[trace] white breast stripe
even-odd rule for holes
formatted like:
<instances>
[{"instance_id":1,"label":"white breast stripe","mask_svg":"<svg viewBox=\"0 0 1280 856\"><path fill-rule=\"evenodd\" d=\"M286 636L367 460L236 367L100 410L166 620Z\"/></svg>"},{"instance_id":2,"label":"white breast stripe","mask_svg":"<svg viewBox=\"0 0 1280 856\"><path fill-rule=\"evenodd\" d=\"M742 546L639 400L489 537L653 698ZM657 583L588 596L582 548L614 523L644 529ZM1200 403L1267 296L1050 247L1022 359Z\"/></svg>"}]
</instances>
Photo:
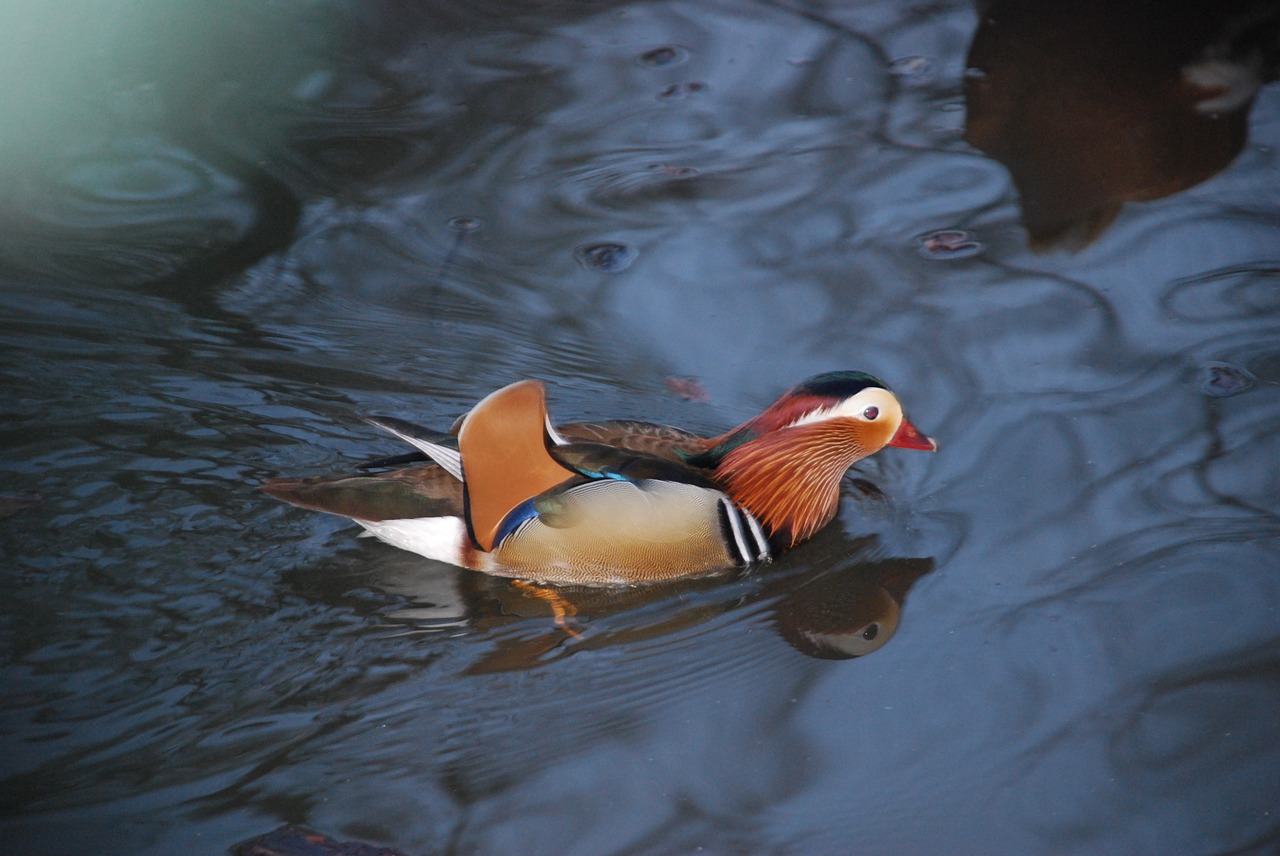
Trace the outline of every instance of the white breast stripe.
<instances>
[{"instance_id":1,"label":"white breast stripe","mask_svg":"<svg viewBox=\"0 0 1280 856\"><path fill-rule=\"evenodd\" d=\"M742 522L738 510L727 497L721 497L719 503L731 530L739 559L742 564L746 564L752 561L752 556L749 552L742 526Z\"/></svg>"},{"instance_id":2,"label":"white breast stripe","mask_svg":"<svg viewBox=\"0 0 1280 856\"><path fill-rule=\"evenodd\" d=\"M768 539L759 523L754 516L745 510L741 510L741 514L746 520L757 545L758 552L756 558L759 561L770 561L771 555Z\"/></svg>"}]
</instances>

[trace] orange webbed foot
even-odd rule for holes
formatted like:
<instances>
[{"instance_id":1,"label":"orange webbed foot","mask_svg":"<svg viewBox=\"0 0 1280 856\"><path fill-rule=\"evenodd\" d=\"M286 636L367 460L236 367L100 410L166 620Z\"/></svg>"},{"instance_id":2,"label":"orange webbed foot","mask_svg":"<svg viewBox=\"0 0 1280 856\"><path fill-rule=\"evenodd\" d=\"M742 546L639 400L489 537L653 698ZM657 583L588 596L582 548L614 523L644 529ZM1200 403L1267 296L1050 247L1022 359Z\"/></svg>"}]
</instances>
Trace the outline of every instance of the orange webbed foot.
<instances>
[{"instance_id":1,"label":"orange webbed foot","mask_svg":"<svg viewBox=\"0 0 1280 856\"><path fill-rule=\"evenodd\" d=\"M551 609L555 625L560 628L567 634L576 639L582 638L582 634L570 626L568 620L577 614L577 608L553 588L538 585L529 581L514 579L512 584L524 592L547 602Z\"/></svg>"}]
</instances>

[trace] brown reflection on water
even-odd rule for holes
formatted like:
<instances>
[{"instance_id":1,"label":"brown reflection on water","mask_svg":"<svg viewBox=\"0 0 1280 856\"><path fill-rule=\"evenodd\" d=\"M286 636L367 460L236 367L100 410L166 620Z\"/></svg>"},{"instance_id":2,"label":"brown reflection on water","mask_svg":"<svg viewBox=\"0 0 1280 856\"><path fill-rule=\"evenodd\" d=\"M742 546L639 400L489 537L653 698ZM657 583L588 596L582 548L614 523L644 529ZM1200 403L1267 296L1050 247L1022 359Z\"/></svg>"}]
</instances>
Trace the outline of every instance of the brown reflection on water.
<instances>
[{"instance_id":1,"label":"brown reflection on water","mask_svg":"<svg viewBox=\"0 0 1280 856\"><path fill-rule=\"evenodd\" d=\"M741 610L763 610L780 638L803 655L823 659L852 659L884 648L896 632L907 593L918 579L936 567L933 558L876 558L884 552L873 537L847 543L838 535L826 536L841 541L844 560L832 567L822 563L806 563L798 570L769 566L734 581L722 575L633 588L539 588L485 575L448 569L457 588L422 572L420 561L414 571L382 579L381 585L422 605L399 610L395 619L427 630L455 628L462 623L484 635L493 647L466 666L465 673L475 675L539 668L580 652L626 647L685 634L721 616Z\"/></svg>"},{"instance_id":2,"label":"brown reflection on water","mask_svg":"<svg viewBox=\"0 0 1280 856\"><path fill-rule=\"evenodd\" d=\"M820 659L850 659L878 651L892 639L898 627L906 594L918 579L934 569L933 559L896 558L877 562L862 563L811 576L797 583L774 607L774 622L779 634L799 652Z\"/></svg>"},{"instance_id":3,"label":"brown reflection on water","mask_svg":"<svg viewBox=\"0 0 1280 856\"><path fill-rule=\"evenodd\" d=\"M1222 3L1160 4L1098 0L1064 3L1047 0L997 0L985 11L970 49L965 85L968 114L966 140L1008 167L1020 197L1023 221L1035 249L1092 242L1112 222L1126 202L1154 200L1183 191L1218 173L1236 157L1246 141L1248 111L1265 77L1274 77L1280 7L1243 0Z\"/></svg>"}]
</instances>

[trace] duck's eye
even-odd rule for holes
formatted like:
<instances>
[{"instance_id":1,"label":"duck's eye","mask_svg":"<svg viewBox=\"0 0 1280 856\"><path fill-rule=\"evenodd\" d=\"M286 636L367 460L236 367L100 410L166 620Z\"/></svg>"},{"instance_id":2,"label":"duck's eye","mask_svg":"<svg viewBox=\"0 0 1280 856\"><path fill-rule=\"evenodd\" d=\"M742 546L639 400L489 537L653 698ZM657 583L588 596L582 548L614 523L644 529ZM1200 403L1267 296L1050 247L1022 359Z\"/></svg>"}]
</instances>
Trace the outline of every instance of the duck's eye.
<instances>
[{"instance_id":1,"label":"duck's eye","mask_svg":"<svg viewBox=\"0 0 1280 856\"><path fill-rule=\"evenodd\" d=\"M874 421L878 416L880 411L877 407L873 406L866 408L863 412L863 417L869 421Z\"/></svg>"},{"instance_id":2,"label":"duck's eye","mask_svg":"<svg viewBox=\"0 0 1280 856\"><path fill-rule=\"evenodd\" d=\"M866 628L861 635L864 640L869 641L873 641L878 636L879 630L879 625L874 623Z\"/></svg>"}]
</instances>

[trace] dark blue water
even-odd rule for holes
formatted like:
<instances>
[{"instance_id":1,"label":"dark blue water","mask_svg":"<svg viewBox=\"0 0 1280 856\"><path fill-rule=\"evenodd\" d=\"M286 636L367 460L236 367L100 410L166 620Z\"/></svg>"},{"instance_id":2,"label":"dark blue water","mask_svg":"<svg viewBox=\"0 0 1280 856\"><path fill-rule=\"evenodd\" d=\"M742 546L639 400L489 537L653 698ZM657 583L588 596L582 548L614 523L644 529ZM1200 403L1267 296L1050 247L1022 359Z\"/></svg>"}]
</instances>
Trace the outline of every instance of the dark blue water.
<instances>
[{"instance_id":1,"label":"dark blue water","mask_svg":"<svg viewBox=\"0 0 1280 856\"><path fill-rule=\"evenodd\" d=\"M1007 169L965 142L964 67L979 17L967 4L610 3L577 5L245 2L210 10L193 3L18 4L5 11L0 179L0 653L0 851L16 853L216 853L287 823L414 853L848 853L1263 854L1280 843L1280 88L1265 86L1247 110L1247 140L1223 171L1171 196L1125 205L1089 244L1031 252ZM361 539L346 521L279 505L253 489L268 476L322 474L400 449L358 418L379 412L443 427L491 389L526 376L545 380L556 418L635 417L717 432L755 413L794 381L828 369L867 369L892 383L939 454L886 450L853 474L838 522L777 564L752 574L650 590L578 594L577 639L555 627L547 603L515 588ZM887 631L858 659L833 659L812 634L874 621Z\"/></svg>"}]
</instances>

